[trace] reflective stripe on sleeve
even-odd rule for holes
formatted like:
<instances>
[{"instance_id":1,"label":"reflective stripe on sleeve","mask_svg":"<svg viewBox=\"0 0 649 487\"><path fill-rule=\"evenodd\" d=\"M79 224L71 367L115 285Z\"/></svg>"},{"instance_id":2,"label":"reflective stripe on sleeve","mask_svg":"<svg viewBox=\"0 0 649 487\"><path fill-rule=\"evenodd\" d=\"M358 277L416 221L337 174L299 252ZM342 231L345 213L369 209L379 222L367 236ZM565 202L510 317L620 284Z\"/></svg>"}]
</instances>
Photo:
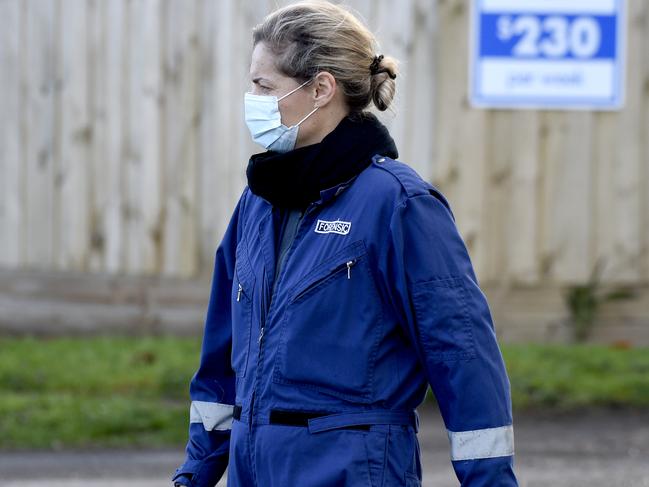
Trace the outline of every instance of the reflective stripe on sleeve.
<instances>
[{"instance_id":1,"label":"reflective stripe on sleeve","mask_svg":"<svg viewBox=\"0 0 649 487\"><path fill-rule=\"evenodd\" d=\"M202 423L206 431L217 430L227 430L231 429L233 414L233 405L223 404L213 402L199 401L192 401L190 409L190 423Z\"/></svg>"},{"instance_id":2,"label":"reflective stripe on sleeve","mask_svg":"<svg viewBox=\"0 0 649 487\"><path fill-rule=\"evenodd\" d=\"M514 442L513 425L476 430L456 432L448 431L449 438L451 449L451 461L470 460L509 456L514 455Z\"/></svg>"}]
</instances>

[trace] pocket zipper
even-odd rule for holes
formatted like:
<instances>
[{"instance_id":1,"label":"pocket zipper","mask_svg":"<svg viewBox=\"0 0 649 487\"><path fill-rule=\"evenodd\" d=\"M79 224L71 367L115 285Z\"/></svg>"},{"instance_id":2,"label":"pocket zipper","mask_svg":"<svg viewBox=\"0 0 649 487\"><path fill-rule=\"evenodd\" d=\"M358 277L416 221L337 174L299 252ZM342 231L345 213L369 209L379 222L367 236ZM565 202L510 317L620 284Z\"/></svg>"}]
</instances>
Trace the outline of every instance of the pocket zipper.
<instances>
[{"instance_id":1,"label":"pocket zipper","mask_svg":"<svg viewBox=\"0 0 649 487\"><path fill-rule=\"evenodd\" d=\"M351 260L346 263L347 268L347 272L348 280L352 279L351 278L351 269L354 264L355 266L356 260Z\"/></svg>"},{"instance_id":2,"label":"pocket zipper","mask_svg":"<svg viewBox=\"0 0 649 487\"><path fill-rule=\"evenodd\" d=\"M311 283L292 298L291 303L301 298L305 294L311 290L316 287L323 281L334 275L342 270L347 269L347 279L350 280L351 278L351 270L353 266L357 263L357 259L352 259L340 264L339 264L329 270L331 271L326 274L320 277L316 280Z\"/></svg>"},{"instance_id":3,"label":"pocket zipper","mask_svg":"<svg viewBox=\"0 0 649 487\"><path fill-rule=\"evenodd\" d=\"M241 283L238 284L238 289L236 301L239 302L240 302L241 296L243 292L243 287Z\"/></svg>"}]
</instances>

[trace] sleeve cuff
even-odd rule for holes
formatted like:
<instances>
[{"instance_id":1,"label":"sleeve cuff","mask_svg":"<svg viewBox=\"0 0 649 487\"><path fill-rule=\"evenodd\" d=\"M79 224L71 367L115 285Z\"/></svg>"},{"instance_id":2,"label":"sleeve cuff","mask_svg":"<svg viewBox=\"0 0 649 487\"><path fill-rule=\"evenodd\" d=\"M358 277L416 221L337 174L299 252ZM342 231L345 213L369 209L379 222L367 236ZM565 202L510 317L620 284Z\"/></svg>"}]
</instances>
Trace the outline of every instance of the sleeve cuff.
<instances>
[{"instance_id":1,"label":"sleeve cuff","mask_svg":"<svg viewBox=\"0 0 649 487\"><path fill-rule=\"evenodd\" d=\"M177 477L173 478L174 486L181 485L187 487L191 487L191 482L189 478L184 475L181 475Z\"/></svg>"},{"instance_id":2,"label":"sleeve cuff","mask_svg":"<svg viewBox=\"0 0 649 487\"><path fill-rule=\"evenodd\" d=\"M172 482L179 483L188 487L192 487L192 482L193 476L197 473L201 466L202 462L194 460L188 460L176 470L172 478Z\"/></svg>"}]
</instances>

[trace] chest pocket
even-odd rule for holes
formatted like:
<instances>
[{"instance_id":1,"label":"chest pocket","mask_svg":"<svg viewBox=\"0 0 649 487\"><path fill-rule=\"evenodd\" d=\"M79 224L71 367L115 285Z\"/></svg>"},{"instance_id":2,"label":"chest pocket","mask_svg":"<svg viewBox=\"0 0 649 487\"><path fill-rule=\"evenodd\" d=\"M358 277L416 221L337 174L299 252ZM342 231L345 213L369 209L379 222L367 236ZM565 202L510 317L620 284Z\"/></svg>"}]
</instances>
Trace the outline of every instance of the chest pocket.
<instances>
[{"instance_id":1,"label":"chest pocket","mask_svg":"<svg viewBox=\"0 0 649 487\"><path fill-rule=\"evenodd\" d=\"M358 241L345 248L311 271L291 290L283 321L279 349L276 358L273 380L278 383L296 385L357 402L371 402L373 397L373 375L376 352L381 331L381 304L374 283L364 244Z\"/></svg>"},{"instance_id":2,"label":"chest pocket","mask_svg":"<svg viewBox=\"0 0 649 487\"><path fill-rule=\"evenodd\" d=\"M241 241L237 247L236 256L235 273L231 293L232 325L232 342L231 365L237 377L241 378L246 376L251 337L252 317L252 301L254 289L255 279L250 266L247 254L245 241Z\"/></svg>"}]
</instances>

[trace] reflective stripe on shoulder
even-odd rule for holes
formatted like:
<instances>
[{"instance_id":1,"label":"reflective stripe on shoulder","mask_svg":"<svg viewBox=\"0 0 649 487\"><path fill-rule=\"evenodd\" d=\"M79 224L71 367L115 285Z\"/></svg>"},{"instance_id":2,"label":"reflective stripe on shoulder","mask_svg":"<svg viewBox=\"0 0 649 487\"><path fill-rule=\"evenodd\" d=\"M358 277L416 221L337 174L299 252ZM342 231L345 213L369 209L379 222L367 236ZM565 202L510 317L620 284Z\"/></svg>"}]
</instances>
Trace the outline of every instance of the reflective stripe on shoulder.
<instances>
[{"instance_id":1,"label":"reflective stripe on shoulder","mask_svg":"<svg viewBox=\"0 0 649 487\"><path fill-rule=\"evenodd\" d=\"M454 432L449 430L448 433L451 449L451 458L453 461L481 459L508 456L514 455L514 442L513 425L469 431Z\"/></svg>"},{"instance_id":2,"label":"reflective stripe on shoulder","mask_svg":"<svg viewBox=\"0 0 649 487\"><path fill-rule=\"evenodd\" d=\"M199 401L192 401L190 409L190 423L202 423L206 431L217 430L227 430L231 429L233 416L233 405L223 404L213 402Z\"/></svg>"}]
</instances>

